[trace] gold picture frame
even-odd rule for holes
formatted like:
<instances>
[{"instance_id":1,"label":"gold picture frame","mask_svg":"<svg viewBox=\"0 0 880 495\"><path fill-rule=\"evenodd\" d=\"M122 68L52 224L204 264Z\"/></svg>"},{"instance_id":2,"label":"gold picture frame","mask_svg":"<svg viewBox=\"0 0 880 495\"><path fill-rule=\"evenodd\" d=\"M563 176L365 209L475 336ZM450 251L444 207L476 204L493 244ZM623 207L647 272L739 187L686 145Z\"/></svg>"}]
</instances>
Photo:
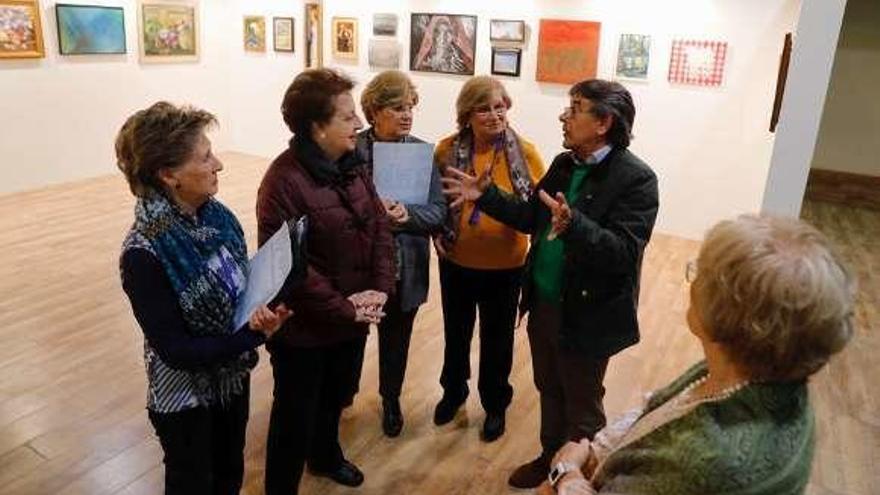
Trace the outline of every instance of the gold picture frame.
<instances>
[{"instance_id":1,"label":"gold picture frame","mask_svg":"<svg viewBox=\"0 0 880 495\"><path fill-rule=\"evenodd\" d=\"M190 1L143 0L138 2L138 33L140 62L145 63L161 63L194 62L198 61L200 52L200 32L198 3Z\"/></svg>"},{"instance_id":2,"label":"gold picture frame","mask_svg":"<svg viewBox=\"0 0 880 495\"><path fill-rule=\"evenodd\" d=\"M358 59L358 21L356 18L344 17L334 17L332 20L332 53L334 57L346 59Z\"/></svg>"},{"instance_id":3,"label":"gold picture frame","mask_svg":"<svg viewBox=\"0 0 880 495\"><path fill-rule=\"evenodd\" d=\"M323 66L323 42L322 44L323 30L322 24L323 14L321 5L317 3L305 3L304 8L305 12L304 21L305 26L304 30L305 60L305 69L320 68Z\"/></svg>"},{"instance_id":4,"label":"gold picture frame","mask_svg":"<svg viewBox=\"0 0 880 495\"><path fill-rule=\"evenodd\" d=\"M39 4L37 0L0 0L0 59L45 58L45 50Z\"/></svg>"},{"instance_id":5,"label":"gold picture frame","mask_svg":"<svg viewBox=\"0 0 880 495\"><path fill-rule=\"evenodd\" d=\"M243 47L246 52L266 53L266 19L264 16L252 15L246 15L243 19Z\"/></svg>"}]
</instances>

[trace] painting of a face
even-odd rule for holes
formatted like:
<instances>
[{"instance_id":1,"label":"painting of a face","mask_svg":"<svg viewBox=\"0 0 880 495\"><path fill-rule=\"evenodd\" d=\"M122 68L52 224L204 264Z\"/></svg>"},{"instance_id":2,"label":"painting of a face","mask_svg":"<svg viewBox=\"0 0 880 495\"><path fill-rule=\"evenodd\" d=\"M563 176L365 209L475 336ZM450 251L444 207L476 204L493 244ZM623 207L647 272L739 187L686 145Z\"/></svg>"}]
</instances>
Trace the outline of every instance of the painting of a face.
<instances>
[{"instance_id":1,"label":"painting of a face","mask_svg":"<svg viewBox=\"0 0 880 495\"><path fill-rule=\"evenodd\" d=\"M410 69L416 71L439 72L466 75L474 75L475 60L476 16L435 14L412 14L411 30Z\"/></svg>"}]
</instances>

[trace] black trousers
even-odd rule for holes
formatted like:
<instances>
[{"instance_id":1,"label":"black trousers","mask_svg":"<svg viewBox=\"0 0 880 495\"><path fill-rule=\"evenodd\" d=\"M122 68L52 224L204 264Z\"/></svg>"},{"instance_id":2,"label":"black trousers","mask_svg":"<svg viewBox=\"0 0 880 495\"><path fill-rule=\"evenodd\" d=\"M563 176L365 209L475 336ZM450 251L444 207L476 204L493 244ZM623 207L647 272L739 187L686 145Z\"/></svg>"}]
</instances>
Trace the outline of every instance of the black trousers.
<instances>
[{"instance_id":1,"label":"black trousers","mask_svg":"<svg viewBox=\"0 0 880 495\"><path fill-rule=\"evenodd\" d=\"M271 412L267 443L265 482L267 495L296 495L306 461L315 470L332 471L340 465L344 458L338 437L338 430L341 411L350 398L360 365L359 357L365 344L365 337L333 345L311 348L295 348L269 342L274 381L274 398Z\"/></svg>"},{"instance_id":2,"label":"black trousers","mask_svg":"<svg viewBox=\"0 0 880 495\"><path fill-rule=\"evenodd\" d=\"M512 366L513 346L513 331L515 323L522 268L495 270L486 270L466 268L446 260L441 260L439 267L445 338L444 361L440 381L446 395L464 398L470 393L466 382L470 377L470 351L477 311L480 317L480 347L478 389L484 411L502 414L511 403L513 390L508 381Z\"/></svg>"},{"instance_id":3,"label":"black trousers","mask_svg":"<svg viewBox=\"0 0 880 495\"><path fill-rule=\"evenodd\" d=\"M148 415L163 448L165 469L165 495L238 495L242 485L244 466L243 454L249 410L249 382L243 393L226 406L199 407L175 413L157 413L149 410Z\"/></svg>"},{"instance_id":4,"label":"black trousers","mask_svg":"<svg viewBox=\"0 0 880 495\"><path fill-rule=\"evenodd\" d=\"M391 298L385 306L386 315L378 325L379 363L379 392L383 400L396 401L401 394L402 386L407 366L408 354L414 322L418 308L406 312L401 309L399 300L396 296Z\"/></svg>"},{"instance_id":5,"label":"black trousers","mask_svg":"<svg viewBox=\"0 0 880 495\"><path fill-rule=\"evenodd\" d=\"M561 326L561 308L557 305L538 301L531 310L527 327L532 357L534 382L540 394L541 423L540 436L543 454L551 458L566 441L578 441L585 437L591 439L606 423L603 402L605 391L603 382L608 363L608 358L595 359L573 350L559 345L559 334Z\"/></svg>"}]
</instances>

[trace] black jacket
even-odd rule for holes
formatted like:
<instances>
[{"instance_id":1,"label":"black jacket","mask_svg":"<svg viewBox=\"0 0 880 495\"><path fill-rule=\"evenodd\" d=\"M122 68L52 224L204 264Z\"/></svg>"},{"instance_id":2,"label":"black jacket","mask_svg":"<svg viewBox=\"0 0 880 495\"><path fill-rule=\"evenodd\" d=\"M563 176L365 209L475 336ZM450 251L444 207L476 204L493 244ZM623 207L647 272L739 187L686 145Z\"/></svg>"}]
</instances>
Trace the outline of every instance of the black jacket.
<instances>
[{"instance_id":1,"label":"black jacket","mask_svg":"<svg viewBox=\"0 0 880 495\"><path fill-rule=\"evenodd\" d=\"M644 249L650 238L658 209L658 189L656 176L649 166L628 150L614 149L587 176L576 200L571 204L573 219L568 229L560 236L565 246L561 302L563 315L560 343L596 358L608 357L639 341L637 314L640 271ZM539 199L537 190L542 189L552 196L567 190L575 163L570 152L557 155L529 202L524 202L491 186L477 202L481 210L515 229L534 236L544 234L550 222L550 212ZM523 314L530 309L536 296L531 272L536 247L541 240L534 238L527 260L520 309Z\"/></svg>"}]
</instances>

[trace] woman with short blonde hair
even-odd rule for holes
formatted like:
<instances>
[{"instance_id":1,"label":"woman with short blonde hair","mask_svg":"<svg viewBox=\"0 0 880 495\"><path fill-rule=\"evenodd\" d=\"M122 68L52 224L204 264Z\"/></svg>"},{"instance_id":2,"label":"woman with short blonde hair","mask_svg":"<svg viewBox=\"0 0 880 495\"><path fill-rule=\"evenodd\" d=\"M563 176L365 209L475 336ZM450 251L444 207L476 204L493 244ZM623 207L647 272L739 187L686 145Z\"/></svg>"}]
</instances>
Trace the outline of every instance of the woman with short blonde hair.
<instances>
[{"instance_id":1,"label":"woman with short blonde hair","mask_svg":"<svg viewBox=\"0 0 880 495\"><path fill-rule=\"evenodd\" d=\"M633 410L598 433L594 440L566 444L555 457L551 479L540 493L552 493L551 482L558 493L673 493L682 494L733 493L755 495L802 493L809 479L815 440L814 415L808 399L807 379L846 345L853 335L854 280L825 237L809 225L794 219L748 216L721 222L708 231L696 263L689 264L687 272L691 287L691 303L687 313L687 325L703 346L705 358L668 386L652 393L643 408Z\"/></svg>"}]
</instances>

